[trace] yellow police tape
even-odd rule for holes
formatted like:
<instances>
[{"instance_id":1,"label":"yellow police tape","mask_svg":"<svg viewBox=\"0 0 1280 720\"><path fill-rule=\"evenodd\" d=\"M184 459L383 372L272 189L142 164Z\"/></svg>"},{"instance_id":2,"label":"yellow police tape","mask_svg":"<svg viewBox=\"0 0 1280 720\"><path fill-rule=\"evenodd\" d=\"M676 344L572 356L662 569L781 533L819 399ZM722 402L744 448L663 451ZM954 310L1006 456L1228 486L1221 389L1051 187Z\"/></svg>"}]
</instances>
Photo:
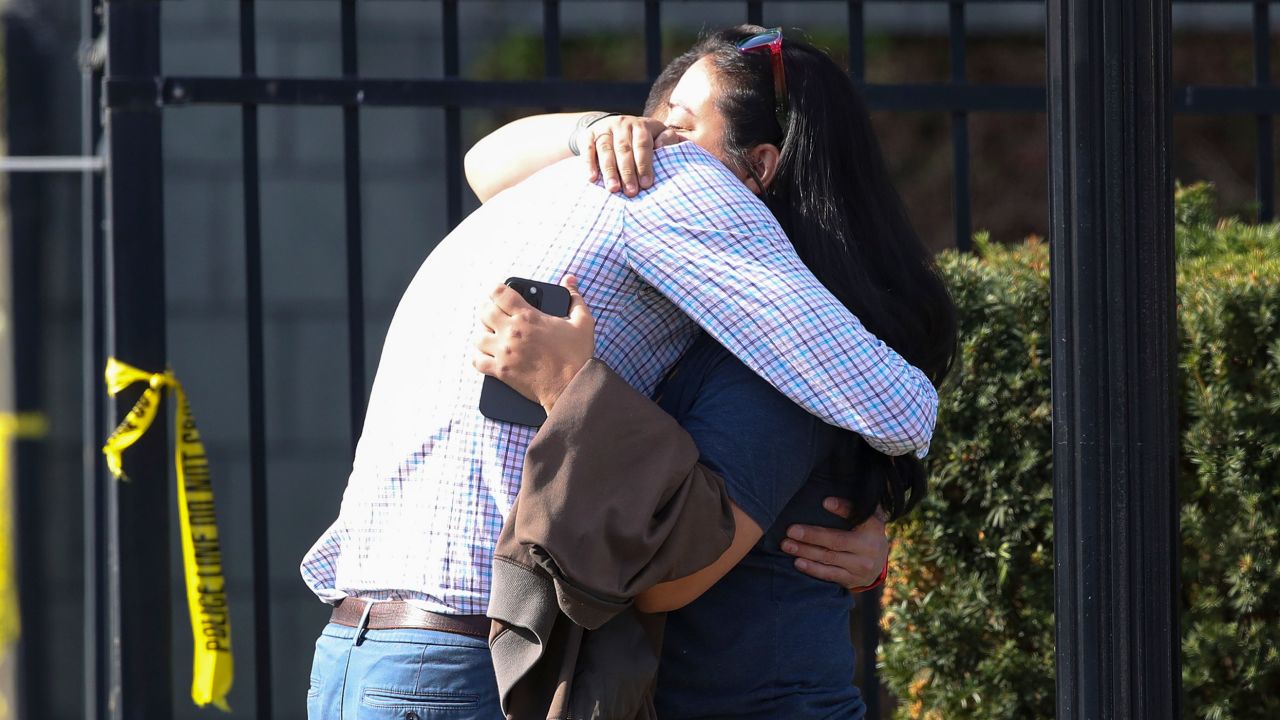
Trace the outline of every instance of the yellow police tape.
<instances>
[{"instance_id":1,"label":"yellow police tape","mask_svg":"<svg viewBox=\"0 0 1280 720\"><path fill-rule=\"evenodd\" d=\"M225 697L232 685L233 671L229 616L208 459L182 386L172 372L149 373L109 357L105 373L109 394L113 397L122 390L138 382L147 383L148 387L133 408L108 439L103 449L109 469L117 479L125 479L122 467L122 453L144 435L156 417L164 389L168 388L176 400L175 457L181 542L188 604L194 642L192 699L199 706L210 704L229 712Z\"/></svg>"},{"instance_id":2,"label":"yellow police tape","mask_svg":"<svg viewBox=\"0 0 1280 720\"><path fill-rule=\"evenodd\" d=\"M10 480L10 465L9 450L13 439L34 439L43 436L47 431L47 424L42 414L29 413L0 413L0 649L16 641L20 635L20 620L18 613L17 585L15 580L12 526L12 488Z\"/></svg>"}]
</instances>

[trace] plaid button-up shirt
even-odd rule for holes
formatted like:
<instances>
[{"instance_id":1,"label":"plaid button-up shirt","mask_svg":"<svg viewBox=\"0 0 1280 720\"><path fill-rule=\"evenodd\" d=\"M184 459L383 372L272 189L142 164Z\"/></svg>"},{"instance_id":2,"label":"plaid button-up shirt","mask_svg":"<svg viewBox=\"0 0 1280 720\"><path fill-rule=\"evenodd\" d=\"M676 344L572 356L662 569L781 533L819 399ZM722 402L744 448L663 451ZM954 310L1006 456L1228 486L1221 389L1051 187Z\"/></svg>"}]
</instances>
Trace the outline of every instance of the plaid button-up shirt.
<instances>
[{"instance_id":1,"label":"plaid button-up shirt","mask_svg":"<svg viewBox=\"0 0 1280 720\"><path fill-rule=\"evenodd\" d=\"M402 298L388 332L339 517L306 555L300 570L318 597L331 602L347 596L409 600L433 612L484 614L489 597L491 558L503 521L519 488L524 454L535 429L488 420L476 409L483 377L470 366L473 338L490 289L510 275L555 282L573 272L596 319L596 355L638 390L649 395L702 328L783 393L825 421L856 431L882 452L925 454L934 427L938 395L925 375L872 335L804 266L768 209L719 161L690 142L657 151L654 187L631 199L585 181L579 160L562 161L495 197L459 225L427 258Z\"/></svg>"}]
</instances>

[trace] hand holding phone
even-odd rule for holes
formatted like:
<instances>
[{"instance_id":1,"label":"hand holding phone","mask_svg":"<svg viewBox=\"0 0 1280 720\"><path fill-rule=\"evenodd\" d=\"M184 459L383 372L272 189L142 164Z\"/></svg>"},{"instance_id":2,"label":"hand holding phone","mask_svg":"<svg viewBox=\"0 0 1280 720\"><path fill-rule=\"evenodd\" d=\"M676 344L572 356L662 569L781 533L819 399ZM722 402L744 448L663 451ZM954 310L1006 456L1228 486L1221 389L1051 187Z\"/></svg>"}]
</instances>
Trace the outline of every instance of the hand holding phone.
<instances>
[{"instance_id":1,"label":"hand holding phone","mask_svg":"<svg viewBox=\"0 0 1280 720\"><path fill-rule=\"evenodd\" d=\"M540 427L546 420L545 410L538 403L528 399L506 384L492 376L486 376L483 383L479 406L481 413L491 419L535 427ZM504 284L516 291L528 304L544 313L557 317L568 317L572 299L568 290L562 286L521 278L512 277L506 280Z\"/></svg>"}]
</instances>

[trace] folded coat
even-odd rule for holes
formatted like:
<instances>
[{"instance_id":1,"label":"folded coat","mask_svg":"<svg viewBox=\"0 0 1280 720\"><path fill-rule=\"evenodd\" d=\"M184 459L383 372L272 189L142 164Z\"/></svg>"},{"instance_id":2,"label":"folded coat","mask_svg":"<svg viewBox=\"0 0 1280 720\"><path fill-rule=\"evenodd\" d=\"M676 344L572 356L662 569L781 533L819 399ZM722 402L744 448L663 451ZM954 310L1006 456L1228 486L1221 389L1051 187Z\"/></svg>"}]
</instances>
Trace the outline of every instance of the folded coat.
<instances>
[{"instance_id":1,"label":"folded coat","mask_svg":"<svg viewBox=\"0 0 1280 720\"><path fill-rule=\"evenodd\" d=\"M657 584L690 575L715 561L730 545L734 532L733 514L722 478L698 463L699 452L691 437L666 413L597 360L590 361L564 391L527 451L520 492L505 522L495 552L489 613L493 623L489 639L503 710L511 720L577 719L634 720L654 718L653 693L665 615L639 613L631 604L636 595Z\"/></svg>"}]
</instances>

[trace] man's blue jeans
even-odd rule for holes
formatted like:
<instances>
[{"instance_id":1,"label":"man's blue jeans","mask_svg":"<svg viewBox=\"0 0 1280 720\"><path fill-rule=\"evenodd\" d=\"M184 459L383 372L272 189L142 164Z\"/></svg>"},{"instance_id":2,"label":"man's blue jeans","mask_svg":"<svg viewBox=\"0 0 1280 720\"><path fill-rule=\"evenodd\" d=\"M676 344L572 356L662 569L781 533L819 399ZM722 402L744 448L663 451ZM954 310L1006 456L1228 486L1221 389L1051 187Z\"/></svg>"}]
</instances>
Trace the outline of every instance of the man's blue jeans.
<instances>
[{"instance_id":1,"label":"man's blue jeans","mask_svg":"<svg viewBox=\"0 0 1280 720\"><path fill-rule=\"evenodd\" d=\"M309 720L503 720L488 645L483 639L456 634L420 629L364 630L356 642L356 628L330 623L317 641L307 702Z\"/></svg>"}]
</instances>

